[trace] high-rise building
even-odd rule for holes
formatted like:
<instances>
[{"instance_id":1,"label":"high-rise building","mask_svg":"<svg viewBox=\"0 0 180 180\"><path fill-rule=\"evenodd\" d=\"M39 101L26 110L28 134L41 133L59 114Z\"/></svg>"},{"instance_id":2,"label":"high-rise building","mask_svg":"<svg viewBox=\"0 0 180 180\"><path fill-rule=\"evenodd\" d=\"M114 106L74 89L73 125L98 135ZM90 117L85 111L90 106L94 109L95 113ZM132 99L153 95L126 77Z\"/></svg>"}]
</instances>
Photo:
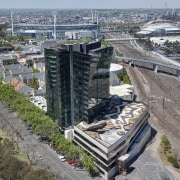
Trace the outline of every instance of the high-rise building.
<instances>
[{"instance_id":1,"label":"high-rise building","mask_svg":"<svg viewBox=\"0 0 180 180\"><path fill-rule=\"evenodd\" d=\"M48 115L54 119L58 124L62 128L67 128L73 126L82 121L86 121L87 123L91 123L92 121L100 116L106 106L106 99L110 97L109 92L110 75L109 70L113 52L113 48L108 46L102 47L100 41L95 42L63 45L56 47L45 49L46 85L47 111Z\"/></svg>"}]
</instances>

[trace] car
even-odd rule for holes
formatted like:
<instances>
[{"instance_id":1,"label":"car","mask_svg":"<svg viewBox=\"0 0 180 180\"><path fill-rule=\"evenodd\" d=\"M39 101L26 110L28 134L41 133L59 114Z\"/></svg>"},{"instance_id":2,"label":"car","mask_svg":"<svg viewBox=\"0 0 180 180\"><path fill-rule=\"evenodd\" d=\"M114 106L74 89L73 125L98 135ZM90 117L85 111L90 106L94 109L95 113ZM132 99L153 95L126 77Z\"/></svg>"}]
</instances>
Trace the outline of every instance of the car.
<instances>
[{"instance_id":1,"label":"car","mask_svg":"<svg viewBox=\"0 0 180 180\"><path fill-rule=\"evenodd\" d=\"M49 138L46 136L42 136L41 134L38 138L38 140L47 141L49 141Z\"/></svg>"},{"instance_id":2,"label":"car","mask_svg":"<svg viewBox=\"0 0 180 180\"><path fill-rule=\"evenodd\" d=\"M59 155L60 155L64 154L60 151L57 151L55 152Z\"/></svg>"},{"instance_id":3,"label":"car","mask_svg":"<svg viewBox=\"0 0 180 180\"><path fill-rule=\"evenodd\" d=\"M51 145L50 143L50 148L54 150L57 148L55 145Z\"/></svg>"},{"instance_id":4,"label":"car","mask_svg":"<svg viewBox=\"0 0 180 180\"><path fill-rule=\"evenodd\" d=\"M60 158L58 159L64 159L64 156L62 155L57 156Z\"/></svg>"},{"instance_id":5,"label":"car","mask_svg":"<svg viewBox=\"0 0 180 180\"><path fill-rule=\"evenodd\" d=\"M31 126L30 128L29 126L25 129L30 130L31 130Z\"/></svg>"},{"instance_id":6,"label":"car","mask_svg":"<svg viewBox=\"0 0 180 180\"><path fill-rule=\"evenodd\" d=\"M70 159L69 161L68 159L68 164L72 164L71 165L75 163L75 160Z\"/></svg>"},{"instance_id":7,"label":"car","mask_svg":"<svg viewBox=\"0 0 180 180\"><path fill-rule=\"evenodd\" d=\"M61 158L61 161L64 162L65 162L65 158Z\"/></svg>"},{"instance_id":8,"label":"car","mask_svg":"<svg viewBox=\"0 0 180 180\"><path fill-rule=\"evenodd\" d=\"M74 167L75 170L80 171L84 171L86 170L82 167Z\"/></svg>"}]
</instances>

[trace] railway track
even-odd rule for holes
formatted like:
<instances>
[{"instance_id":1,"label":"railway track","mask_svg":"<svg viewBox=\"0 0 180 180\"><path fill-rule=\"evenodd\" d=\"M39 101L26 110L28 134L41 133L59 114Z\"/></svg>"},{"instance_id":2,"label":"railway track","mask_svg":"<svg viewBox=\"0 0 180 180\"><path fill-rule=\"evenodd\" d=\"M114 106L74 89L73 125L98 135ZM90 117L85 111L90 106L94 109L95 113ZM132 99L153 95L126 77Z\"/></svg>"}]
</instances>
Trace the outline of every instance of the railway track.
<instances>
[{"instance_id":1,"label":"railway track","mask_svg":"<svg viewBox=\"0 0 180 180\"><path fill-rule=\"evenodd\" d=\"M151 112L153 116L156 120L157 118L157 123L165 130L172 133L174 138L175 137L180 138L180 114L179 112L179 116L172 117L172 116L175 112L174 113L173 107L175 106L174 102L168 103L162 98L166 97L166 99L173 101L178 99L179 98L180 100L180 88L175 87L176 83L178 83L178 80L173 80L167 76L164 76L164 80L161 79L162 75L153 73L151 70L152 70L152 65L139 62L138 62L134 64L136 68L128 67L127 70L130 77L132 83L135 87L137 94L139 97L138 99L152 106ZM151 58L148 53L140 51L134 47L134 43L127 43L123 44L113 44L113 45L116 49L117 50L125 56L132 57L138 57L147 59ZM144 76L148 83L150 88L150 92L151 96L156 98L152 104L150 104L149 98L149 94L146 93L144 86L145 82L141 75L140 76L138 72L139 70L143 76ZM159 72L164 72L168 74L172 74L175 75L176 73L175 71L163 67L159 67ZM119 34L115 33L113 35L109 35L109 38L119 38ZM180 108L180 101L175 105ZM178 97L173 94L178 94L179 91L179 95ZM180 87L180 83L179 82L179 87ZM143 68L144 66L145 64L145 68ZM136 70L137 67L138 71ZM159 57L154 57L157 58Z\"/></svg>"},{"instance_id":2,"label":"railway track","mask_svg":"<svg viewBox=\"0 0 180 180\"><path fill-rule=\"evenodd\" d=\"M154 99L155 101L152 106L153 107L151 110L152 115L158 119L158 123L165 129L168 131L172 132L174 136L180 138L180 134L179 117L172 117L171 115L173 111L173 107L171 103L166 103L162 96L159 99L159 93L160 93L164 96L166 96L166 99L173 100L173 96L169 88L170 87L165 86L159 77L157 79L158 75L151 75L145 70L140 69L144 75L146 74L145 79L146 77L147 81L151 81L153 82L148 82L153 84L151 88L155 87L157 88L153 90L154 92L152 96L156 97ZM139 82L134 86L144 86L140 83L142 83L141 77L140 76L136 76L136 82ZM148 98L148 96L144 91L143 93L142 90L138 93L142 96L147 97L145 99L147 104L150 104L147 102ZM165 107L161 107L160 109L160 106L163 106L163 100L165 104ZM177 106L180 107L180 103L178 102L177 101ZM132 68L131 72L132 71L137 75ZM146 76L150 75L150 77L149 78ZM161 101L160 103L157 101ZM152 93L152 88L151 91ZM155 93L157 92L158 94ZM163 112L164 110L164 114Z\"/></svg>"}]
</instances>

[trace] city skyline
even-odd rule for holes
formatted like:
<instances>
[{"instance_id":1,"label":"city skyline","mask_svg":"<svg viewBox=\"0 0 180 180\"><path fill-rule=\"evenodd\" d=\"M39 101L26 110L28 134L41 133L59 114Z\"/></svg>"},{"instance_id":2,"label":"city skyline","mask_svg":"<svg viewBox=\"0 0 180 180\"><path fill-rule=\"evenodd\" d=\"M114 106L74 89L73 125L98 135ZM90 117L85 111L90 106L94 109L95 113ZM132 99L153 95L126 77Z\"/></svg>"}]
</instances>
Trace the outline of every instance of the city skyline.
<instances>
[{"instance_id":1,"label":"city skyline","mask_svg":"<svg viewBox=\"0 0 180 180\"><path fill-rule=\"evenodd\" d=\"M128 1L124 0L110 0L112 1L107 0L99 1L93 0L89 1L85 0L78 0L74 1L70 0L60 0L62 1L56 0L51 1L45 0L37 0L39 1L33 0L29 1L25 0L18 0L16 1L12 0L8 0L4 1L0 0L1 6L1 10L2 8L6 8L11 9L11 8L24 9L32 9L30 8L37 9L74 9L72 8L81 9L121 9L140 8L180 8L180 4L179 0L172 0L174 1L166 0L162 0L158 1L154 0L138 0L136 1L132 0Z\"/></svg>"}]
</instances>

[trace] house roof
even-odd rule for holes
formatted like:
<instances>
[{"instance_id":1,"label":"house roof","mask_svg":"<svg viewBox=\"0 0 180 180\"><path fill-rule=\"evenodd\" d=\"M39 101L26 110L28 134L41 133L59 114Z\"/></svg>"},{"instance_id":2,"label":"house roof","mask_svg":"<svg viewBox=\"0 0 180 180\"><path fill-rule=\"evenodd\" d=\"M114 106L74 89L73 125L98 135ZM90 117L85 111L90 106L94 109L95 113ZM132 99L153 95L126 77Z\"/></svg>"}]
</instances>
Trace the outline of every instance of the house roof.
<instances>
[{"instance_id":1,"label":"house roof","mask_svg":"<svg viewBox=\"0 0 180 180\"><path fill-rule=\"evenodd\" d=\"M45 81L45 72L40 72L38 73L34 73L35 78L41 80L41 81Z\"/></svg>"},{"instance_id":2,"label":"house roof","mask_svg":"<svg viewBox=\"0 0 180 180\"><path fill-rule=\"evenodd\" d=\"M45 63L39 62L37 63L36 64L36 68L43 68L45 65Z\"/></svg>"},{"instance_id":3,"label":"house roof","mask_svg":"<svg viewBox=\"0 0 180 180\"><path fill-rule=\"evenodd\" d=\"M19 80L16 78L12 78L10 82L12 85L15 85L19 83Z\"/></svg>"},{"instance_id":4,"label":"house roof","mask_svg":"<svg viewBox=\"0 0 180 180\"><path fill-rule=\"evenodd\" d=\"M23 82L19 82L15 87L16 92L18 90L25 85Z\"/></svg>"},{"instance_id":5,"label":"house roof","mask_svg":"<svg viewBox=\"0 0 180 180\"><path fill-rule=\"evenodd\" d=\"M33 73L28 73L24 74L20 74L19 76L21 79L22 80L27 79L28 80L32 79L33 75Z\"/></svg>"},{"instance_id":6,"label":"house roof","mask_svg":"<svg viewBox=\"0 0 180 180\"><path fill-rule=\"evenodd\" d=\"M18 89L18 93L19 92L25 95L29 95L33 92L31 92L31 88L29 86L25 85L24 86Z\"/></svg>"},{"instance_id":7,"label":"house roof","mask_svg":"<svg viewBox=\"0 0 180 180\"><path fill-rule=\"evenodd\" d=\"M12 75L22 74L31 73L33 72L31 68L24 67L20 69L14 69L10 70Z\"/></svg>"},{"instance_id":8,"label":"house roof","mask_svg":"<svg viewBox=\"0 0 180 180\"><path fill-rule=\"evenodd\" d=\"M7 76L1 81L5 84L10 83L10 81L12 78L12 76Z\"/></svg>"}]
</instances>

